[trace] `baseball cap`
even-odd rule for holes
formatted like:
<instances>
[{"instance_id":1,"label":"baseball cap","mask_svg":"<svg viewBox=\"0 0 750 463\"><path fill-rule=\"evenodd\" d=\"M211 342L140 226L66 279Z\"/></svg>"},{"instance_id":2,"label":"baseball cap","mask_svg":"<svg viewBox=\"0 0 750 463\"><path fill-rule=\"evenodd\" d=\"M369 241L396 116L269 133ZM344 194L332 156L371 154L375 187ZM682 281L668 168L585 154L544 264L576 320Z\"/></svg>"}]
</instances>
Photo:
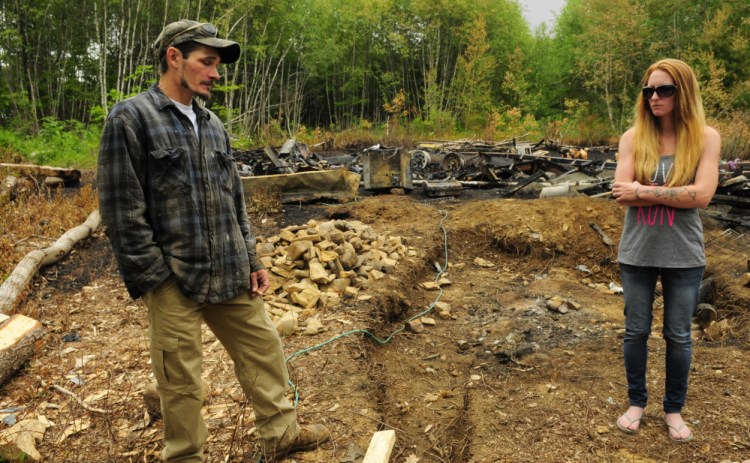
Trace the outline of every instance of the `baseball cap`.
<instances>
[{"instance_id":1,"label":"baseball cap","mask_svg":"<svg viewBox=\"0 0 750 463\"><path fill-rule=\"evenodd\" d=\"M219 38L217 28L212 24L183 19L169 24L163 29L153 45L158 59L161 58L169 47L181 44L186 42L193 41L216 49L223 63L229 64L237 61L240 55L240 45L236 42Z\"/></svg>"}]
</instances>

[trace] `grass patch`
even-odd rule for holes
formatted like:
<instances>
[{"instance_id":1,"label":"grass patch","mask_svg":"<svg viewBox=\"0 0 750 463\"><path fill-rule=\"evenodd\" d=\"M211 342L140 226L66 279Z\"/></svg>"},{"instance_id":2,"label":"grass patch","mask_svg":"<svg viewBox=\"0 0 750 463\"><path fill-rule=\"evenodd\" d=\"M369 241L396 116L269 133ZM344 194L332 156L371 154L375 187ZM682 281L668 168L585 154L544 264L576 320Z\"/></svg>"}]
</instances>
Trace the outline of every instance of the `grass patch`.
<instances>
[{"instance_id":1,"label":"grass patch","mask_svg":"<svg viewBox=\"0 0 750 463\"><path fill-rule=\"evenodd\" d=\"M77 191L72 192L59 189L51 190L40 183L28 178L22 180L18 192L18 196L12 201L6 201L0 205L0 214L4 219L0 224L0 281L4 281L10 274L21 259L29 252L49 246L68 230L83 223L91 212L98 208L97 195L89 184Z\"/></svg>"},{"instance_id":2,"label":"grass patch","mask_svg":"<svg viewBox=\"0 0 750 463\"><path fill-rule=\"evenodd\" d=\"M249 214L256 216L262 219L270 215L276 214L282 211L283 205L279 191L275 189L259 187L250 194L246 196L246 208Z\"/></svg>"},{"instance_id":3,"label":"grass patch","mask_svg":"<svg viewBox=\"0 0 750 463\"><path fill-rule=\"evenodd\" d=\"M60 167L81 168L91 168L96 166L101 129L97 127L88 127L77 121L61 121L54 119L45 119L39 132L35 134L29 134L7 128L0 128L0 162L17 163L27 163Z\"/></svg>"}]
</instances>

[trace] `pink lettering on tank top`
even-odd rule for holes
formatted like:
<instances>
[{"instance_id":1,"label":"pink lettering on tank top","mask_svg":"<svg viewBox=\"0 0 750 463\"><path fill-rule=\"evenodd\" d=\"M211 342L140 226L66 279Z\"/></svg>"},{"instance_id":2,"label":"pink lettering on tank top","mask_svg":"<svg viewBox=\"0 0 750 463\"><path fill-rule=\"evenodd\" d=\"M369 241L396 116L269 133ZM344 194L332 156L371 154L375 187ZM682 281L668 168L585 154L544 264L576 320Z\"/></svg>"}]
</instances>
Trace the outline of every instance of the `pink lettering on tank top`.
<instances>
[{"instance_id":1,"label":"pink lettering on tank top","mask_svg":"<svg viewBox=\"0 0 750 463\"><path fill-rule=\"evenodd\" d=\"M674 223L675 209L672 207L660 205L646 207L642 206L638 207L637 217L638 221L638 225L649 226L665 226L672 227Z\"/></svg>"}]
</instances>

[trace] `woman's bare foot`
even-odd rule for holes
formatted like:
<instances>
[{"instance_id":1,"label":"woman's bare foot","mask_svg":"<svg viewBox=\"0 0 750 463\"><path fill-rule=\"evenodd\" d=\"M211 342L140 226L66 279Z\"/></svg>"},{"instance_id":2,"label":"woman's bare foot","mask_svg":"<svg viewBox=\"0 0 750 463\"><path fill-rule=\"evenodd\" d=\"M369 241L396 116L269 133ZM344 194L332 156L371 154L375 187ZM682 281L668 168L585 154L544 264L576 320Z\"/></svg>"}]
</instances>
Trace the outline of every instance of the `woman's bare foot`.
<instances>
[{"instance_id":1,"label":"woman's bare foot","mask_svg":"<svg viewBox=\"0 0 750 463\"><path fill-rule=\"evenodd\" d=\"M680 413L666 413L664 417L665 423L667 425L670 438L673 441L682 443L691 441L693 438L693 434L684 421Z\"/></svg>"},{"instance_id":2,"label":"woman's bare foot","mask_svg":"<svg viewBox=\"0 0 750 463\"><path fill-rule=\"evenodd\" d=\"M630 406L628 410L624 414L620 416L616 422L617 428L626 433L633 434L639 431L640 425L645 412L644 407Z\"/></svg>"}]
</instances>

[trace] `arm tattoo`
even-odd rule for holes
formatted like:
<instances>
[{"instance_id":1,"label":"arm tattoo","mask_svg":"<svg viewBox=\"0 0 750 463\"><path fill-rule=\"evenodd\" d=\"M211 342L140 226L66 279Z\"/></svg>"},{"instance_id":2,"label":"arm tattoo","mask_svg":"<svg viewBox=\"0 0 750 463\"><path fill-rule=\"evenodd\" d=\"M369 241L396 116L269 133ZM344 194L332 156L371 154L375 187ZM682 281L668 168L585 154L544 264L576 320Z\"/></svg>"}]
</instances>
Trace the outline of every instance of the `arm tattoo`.
<instances>
[{"instance_id":1,"label":"arm tattoo","mask_svg":"<svg viewBox=\"0 0 750 463\"><path fill-rule=\"evenodd\" d=\"M654 196L655 198L659 198L661 195L660 191L656 188L645 188L642 192L642 194L650 194ZM640 194L637 196L639 200L640 198Z\"/></svg>"},{"instance_id":2,"label":"arm tattoo","mask_svg":"<svg viewBox=\"0 0 750 463\"><path fill-rule=\"evenodd\" d=\"M697 193L691 190L686 187L676 187L672 188L668 187L663 187L661 188L654 188L651 190L646 190L647 193L652 193L655 198L663 198L668 201L679 201L679 194L685 193L690 199L694 201L697 197Z\"/></svg>"},{"instance_id":3,"label":"arm tattoo","mask_svg":"<svg viewBox=\"0 0 750 463\"><path fill-rule=\"evenodd\" d=\"M666 200L676 201L677 200L680 193L687 190L684 188L681 187L677 188L666 188L664 192L664 196Z\"/></svg>"}]
</instances>

